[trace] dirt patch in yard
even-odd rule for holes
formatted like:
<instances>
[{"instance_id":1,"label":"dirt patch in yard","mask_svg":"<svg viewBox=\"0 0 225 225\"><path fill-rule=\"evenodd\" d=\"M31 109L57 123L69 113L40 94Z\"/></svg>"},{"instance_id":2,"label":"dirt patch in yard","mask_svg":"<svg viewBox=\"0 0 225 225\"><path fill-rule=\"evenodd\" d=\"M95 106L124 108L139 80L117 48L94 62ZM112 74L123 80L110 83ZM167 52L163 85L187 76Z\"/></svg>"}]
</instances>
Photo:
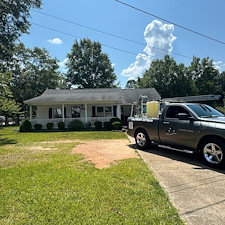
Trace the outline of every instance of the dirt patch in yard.
<instances>
[{"instance_id":1,"label":"dirt patch in yard","mask_svg":"<svg viewBox=\"0 0 225 225\"><path fill-rule=\"evenodd\" d=\"M127 140L122 140L119 139L115 140L98 140L92 141L82 142L82 144L76 146L72 151L73 154L80 153L84 155L86 161L89 161L95 165L95 167L101 169L109 167L111 165L116 163L116 161L131 158L137 158L139 157L134 148L132 144Z\"/></svg>"}]
</instances>

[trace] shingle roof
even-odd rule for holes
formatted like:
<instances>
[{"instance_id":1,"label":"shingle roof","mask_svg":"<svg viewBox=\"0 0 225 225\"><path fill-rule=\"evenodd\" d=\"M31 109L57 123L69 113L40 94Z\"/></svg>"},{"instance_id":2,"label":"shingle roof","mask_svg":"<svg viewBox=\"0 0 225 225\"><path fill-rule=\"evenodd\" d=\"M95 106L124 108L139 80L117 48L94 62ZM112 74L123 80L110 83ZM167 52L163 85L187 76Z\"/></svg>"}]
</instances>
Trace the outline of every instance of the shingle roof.
<instances>
[{"instance_id":1,"label":"shingle roof","mask_svg":"<svg viewBox=\"0 0 225 225\"><path fill-rule=\"evenodd\" d=\"M122 101L124 104L133 102L137 102L138 99L140 95L144 95L148 96L149 100L161 100L161 98L159 94L155 89L156 88L143 88L139 89L121 89L122 99L123 99Z\"/></svg>"},{"instance_id":2,"label":"shingle roof","mask_svg":"<svg viewBox=\"0 0 225 225\"><path fill-rule=\"evenodd\" d=\"M160 100L161 98L158 93L154 88L136 89L132 89L110 88L96 88L94 89L85 89L63 90L57 90L49 89L44 92L41 96L37 97L24 101L25 104L32 105L39 105L58 104L80 103L80 104L101 102L104 103L108 102L116 104L129 104L136 101L140 95L147 95L150 100Z\"/></svg>"}]
</instances>

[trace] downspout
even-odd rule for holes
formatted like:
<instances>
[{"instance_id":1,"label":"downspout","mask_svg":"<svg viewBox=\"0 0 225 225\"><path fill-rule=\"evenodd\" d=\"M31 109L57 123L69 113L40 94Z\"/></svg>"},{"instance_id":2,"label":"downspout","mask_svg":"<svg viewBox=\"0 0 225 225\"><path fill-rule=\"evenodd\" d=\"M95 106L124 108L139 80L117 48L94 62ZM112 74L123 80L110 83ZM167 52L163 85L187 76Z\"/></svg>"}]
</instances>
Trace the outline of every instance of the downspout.
<instances>
[{"instance_id":1,"label":"downspout","mask_svg":"<svg viewBox=\"0 0 225 225\"><path fill-rule=\"evenodd\" d=\"M30 105L29 107L30 111L29 109L30 113L30 122L32 122L32 106Z\"/></svg>"},{"instance_id":2,"label":"downspout","mask_svg":"<svg viewBox=\"0 0 225 225\"><path fill-rule=\"evenodd\" d=\"M85 122L87 125L88 119L87 116L88 118L87 108L87 104L85 104Z\"/></svg>"},{"instance_id":3,"label":"downspout","mask_svg":"<svg viewBox=\"0 0 225 225\"><path fill-rule=\"evenodd\" d=\"M63 122L65 122L65 118L63 117L65 117L64 112L64 104L62 104L62 118Z\"/></svg>"}]
</instances>

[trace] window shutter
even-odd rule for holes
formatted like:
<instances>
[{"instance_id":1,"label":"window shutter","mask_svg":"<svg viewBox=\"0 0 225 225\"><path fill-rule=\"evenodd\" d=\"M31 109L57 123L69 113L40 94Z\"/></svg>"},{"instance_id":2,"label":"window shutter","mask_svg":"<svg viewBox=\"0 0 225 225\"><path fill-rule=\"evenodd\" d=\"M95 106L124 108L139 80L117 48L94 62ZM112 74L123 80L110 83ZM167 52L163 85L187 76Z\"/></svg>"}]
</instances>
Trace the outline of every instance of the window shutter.
<instances>
[{"instance_id":1,"label":"window shutter","mask_svg":"<svg viewBox=\"0 0 225 225\"><path fill-rule=\"evenodd\" d=\"M64 107L64 118L66 118L66 107Z\"/></svg>"},{"instance_id":2,"label":"window shutter","mask_svg":"<svg viewBox=\"0 0 225 225\"><path fill-rule=\"evenodd\" d=\"M92 106L92 116L96 116L96 110L95 106Z\"/></svg>"},{"instance_id":3,"label":"window shutter","mask_svg":"<svg viewBox=\"0 0 225 225\"><path fill-rule=\"evenodd\" d=\"M48 115L49 113L49 119L53 118L52 117L52 108L49 108Z\"/></svg>"},{"instance_id":4,"label":"window shutter","mask_svg":"<svg viewBox=\"0 0 225 225\"><path fill-rule=\"evenodd\" d=\"M113 106L113 117L117 117L117 106Z\"/></svg>"}]
</instances>

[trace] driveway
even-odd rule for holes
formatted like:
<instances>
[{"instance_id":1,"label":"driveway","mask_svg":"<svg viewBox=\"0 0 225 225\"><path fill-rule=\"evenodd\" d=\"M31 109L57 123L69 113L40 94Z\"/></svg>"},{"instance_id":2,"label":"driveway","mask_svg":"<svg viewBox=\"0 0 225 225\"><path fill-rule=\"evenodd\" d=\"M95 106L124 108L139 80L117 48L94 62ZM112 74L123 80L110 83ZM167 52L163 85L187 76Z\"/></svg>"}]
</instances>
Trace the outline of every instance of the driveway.
<instances>
[{"instance_id":1,"label":"driveway","mask_svg":"<svg viewBox=\"0 0 225 225\"><path fill-rule=\"evenodd\" d=\"M186 223L190 225L225 225L225 171L217 171L210 168L201 163L201 162L195 155L161 148L155 147L145 151L137 150L146 163L148 167L152 170L160 184L167 193L170 199L178 210L181 216ZM130 142L134 142L133 138Z\"/></svg>"}]
</instances>

